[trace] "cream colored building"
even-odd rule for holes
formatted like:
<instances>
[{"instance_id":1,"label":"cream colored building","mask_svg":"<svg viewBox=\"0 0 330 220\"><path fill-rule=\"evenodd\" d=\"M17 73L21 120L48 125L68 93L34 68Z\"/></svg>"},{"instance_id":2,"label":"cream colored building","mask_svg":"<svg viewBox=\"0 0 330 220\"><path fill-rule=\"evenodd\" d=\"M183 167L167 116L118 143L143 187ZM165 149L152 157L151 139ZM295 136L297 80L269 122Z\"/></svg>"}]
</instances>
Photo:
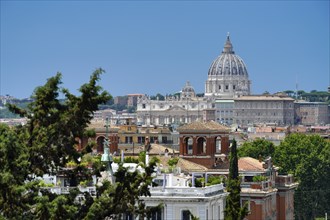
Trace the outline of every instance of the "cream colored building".
<instances>
[{"instance_id":1,"label":"cream colored building","mask_svg":"<svg viewBox=\"0 0 330 220\"><path fill-rule=\"evenodd\" d=\"M192 181L191 177L187 177L182 174L177 175L173 174L163 174L162 176L158 176L153 180L159 182L159 186L150 188L151 196L142 198L145 202L146 206L154 207L161 203L165 205L154 215L152 219L175 219L180 220L191 219L189 212L200 219L214 219L223 220L224 218L225 201L228 194L225 190L223 184L219 184L211 186L200 187L188 186Z\"/></svg>"},{"instance_id":2,"label":"cream colored building","mask_svg":"<svg viewBox=\"0 0 330 220\"><path fill-rule=\"evenodd\" d=\"M235 123L242 126L246 126L256 124L263 124L286 125L294 125L294 99L286 96L264 95L258 95L256 96L244 96L234 99L234 117Z\"/></svg>"},{"instance_id":3,"label":"cream colored building","mask_svg":"<svg viewBox=\"0 0 330 220\"><path fill-rule=\"evenodd\" d=\"M194 89L188 81L183 88L181 92L180 96L169 96L165 97L165 100L152 100L147 96L143 96L138 99L137 110L137 123L140 124L152 125L177 124L182 124L200 120L203 120L204 111L213 107L212 103L214 99L205 97L197 97L195 93Z\"/></svg>"},{"instance_id":4,"label":"cream colored building","mask_svg":"<svg viewBox=\"0 0 330 220\"><path fill-rule=\"evenodd\" d=\"M179 96L170 96L165 98L165 100L151 100L148 96L143 96L138 99L137 110L137 122L140 124L154 125L173 124L179 124L188 123L196 121L207 121L212 120L220 122L222 118L217 116L216 101L218 99L232 99L241 95L249 95L251 82L249 80L246 66L242 59L234 52L230 39L228 35L222 52L212 63L208 72L208 77L205 84L205 93L204 97L197 97L193 88L188 81Z\"/></svg>"}]
</instances>

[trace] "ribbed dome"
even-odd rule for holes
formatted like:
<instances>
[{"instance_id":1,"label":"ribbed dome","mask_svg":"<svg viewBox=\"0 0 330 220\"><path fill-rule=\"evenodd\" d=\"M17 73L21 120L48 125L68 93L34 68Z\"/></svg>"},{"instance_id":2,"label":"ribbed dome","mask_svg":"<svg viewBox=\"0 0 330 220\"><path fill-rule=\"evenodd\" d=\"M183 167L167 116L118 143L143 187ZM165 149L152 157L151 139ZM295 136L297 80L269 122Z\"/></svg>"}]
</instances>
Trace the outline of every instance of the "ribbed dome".
<instances>
[{"instance_id":1,"label":"ribbed dome","mask_svg":"<svg viewBox=\"0 0 330 220\"><path fill-rule=\"evenodd\" d=\"M228 34L227 38L223 51L220 56L217 57L213 62L209 70L208 75L229 75L236 76L234 75L248 76L248 72L247 71L246 66L241 58L233 52L233 47L230 41L229 35Z\"/></svg>"},{"instance_id":2,"label":"ribbed dome","mask_svg":"<svg viewBox=\"0 0 330 220\"><path fill-rule=\"evenodd\" d=\"M182 92L195 92L194 89L191 85L189 81L188 80L182 90Z\"/></svg>"},{"instance_id":3,"label":"ribbed dome","mask_svg":"<svg viewBox=\"0 0 330 220\"><path fill-rule=\"evenodd\" d=\"M182 90L182 97L195 97L195 91L193 87L191 85L189 81L188 80Z\"/></svg>"},{"instance_id":4,"label":"ribbed dome","mask_svg":"<svg viewBox=\"0 0 330 220\"><path fill-rule=\"evenodd\" d=\"M214 96L218 98L230 98L237 97L243 95L249 95L251 82L249 79L247 70L246 66L241 58L234 53L232 45L228 33L227 38L224 47L223 52L213 62L208 72L208 78L205 84L205 96Z\"/></svg>"}]
</instances>

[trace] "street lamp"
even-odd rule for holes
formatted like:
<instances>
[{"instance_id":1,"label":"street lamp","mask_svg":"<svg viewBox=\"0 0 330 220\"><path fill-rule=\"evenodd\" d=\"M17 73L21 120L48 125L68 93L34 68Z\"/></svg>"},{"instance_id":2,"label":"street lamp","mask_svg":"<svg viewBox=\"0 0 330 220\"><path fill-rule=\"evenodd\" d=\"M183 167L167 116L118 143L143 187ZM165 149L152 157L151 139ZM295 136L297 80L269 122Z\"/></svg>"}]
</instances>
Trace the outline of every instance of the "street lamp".
<instances>
[{"instance_id":1,"label":"street lamp","mask_svg":"<svg viewBox=\"0 0 330 220\"><path fill-rule=\"evenodd\" d=\"M102 162L106 163L107 169L108 178L110 177L111 182L113 183L115 182L114 179L112 167L111 165L113 161L112 155L111 155L109 147L109 138L108 140L109 133L108 128L110 127L108 118L106 118L106 123L105 128L106 126L106 131L105 138L103 144L104 149L104 153L102 154L101 161Z\"/></svg>"}]
</instances>

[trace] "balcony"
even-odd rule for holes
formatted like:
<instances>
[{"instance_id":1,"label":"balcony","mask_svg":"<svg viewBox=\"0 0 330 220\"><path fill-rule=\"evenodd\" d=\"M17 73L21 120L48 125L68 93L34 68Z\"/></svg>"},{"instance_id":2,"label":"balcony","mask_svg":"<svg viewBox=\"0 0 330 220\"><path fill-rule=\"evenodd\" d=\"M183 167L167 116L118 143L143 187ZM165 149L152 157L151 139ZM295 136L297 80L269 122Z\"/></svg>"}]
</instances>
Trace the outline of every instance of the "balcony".
<instances>
[{"instance_id":1,"label":"balcony","mask_svg":"<svg viewBox=\"0 0 330 220\"><path fill-rule=\"evenodd\" d=\"M241 184L241 188L244 189L252 189L256 190L267 191L273 187L271 187L272 185L270 180L265 180L267 181L253 182L242 182Z\"/></svg>"},{"instance_id":2,"label":"balcony","mask_svg":"<svg viewBox=\"0 0 330 220\"><path fill-rule=\"evenodd\" d=\"M87 192L93 196L97 195L96 194L96 188L95 186L89 187L80 187L82 186L74 187L64 187L56 186L54 187L41 187L41 189L43 189L47 190L52 193L59 194L69 194L70 190L76 189L77 188L79 189L81 193L83 193Z\"/></svg>"},{"instance_id":3,"label":"balcony","mask_svg":"<svg viewBox=\"0 0 330 220\"><path fill-rule=\"evenodd\" d=\"M205 187L179 187L181 186L175 187L152 187L150 188L150 192L152 196L173 196L194 197L206 197L220 192L224 192L224 188L223 184L216 184L218 185L214 185Z\"/></svg>"},{"instance_id":4,"label":"balcony","mask_svg":"<svg viewBox=\"0 0 330 220\"><path fill-rule=\"evenodd\" d=\"M294 179L292 174L288 174L290 175L280 175L276 176L275 182L275 186L278 188L293 188L291 187L295 188L298 184L299 183L294 182Z\"/></svg>"}]
</instances>

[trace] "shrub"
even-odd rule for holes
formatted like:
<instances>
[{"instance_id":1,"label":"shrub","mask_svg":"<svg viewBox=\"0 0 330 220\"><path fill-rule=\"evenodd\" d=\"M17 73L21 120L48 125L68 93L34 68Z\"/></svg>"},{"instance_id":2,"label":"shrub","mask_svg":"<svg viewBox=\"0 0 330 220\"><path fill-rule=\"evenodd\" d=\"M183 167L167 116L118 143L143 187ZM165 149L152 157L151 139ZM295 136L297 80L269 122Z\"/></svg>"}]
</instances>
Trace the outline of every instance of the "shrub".
<instances>
[{"instance_id":1,"label":"shrub","mask_svg":"<svg viewBox=\"0 0 330 220\"><path fill-rule=\"evenodd\" d=\"M267 177L265 176L257 175L259 176L254 176L253 178L253 182L261 182L267 180Z\"/></svg>"}]
</instances>

